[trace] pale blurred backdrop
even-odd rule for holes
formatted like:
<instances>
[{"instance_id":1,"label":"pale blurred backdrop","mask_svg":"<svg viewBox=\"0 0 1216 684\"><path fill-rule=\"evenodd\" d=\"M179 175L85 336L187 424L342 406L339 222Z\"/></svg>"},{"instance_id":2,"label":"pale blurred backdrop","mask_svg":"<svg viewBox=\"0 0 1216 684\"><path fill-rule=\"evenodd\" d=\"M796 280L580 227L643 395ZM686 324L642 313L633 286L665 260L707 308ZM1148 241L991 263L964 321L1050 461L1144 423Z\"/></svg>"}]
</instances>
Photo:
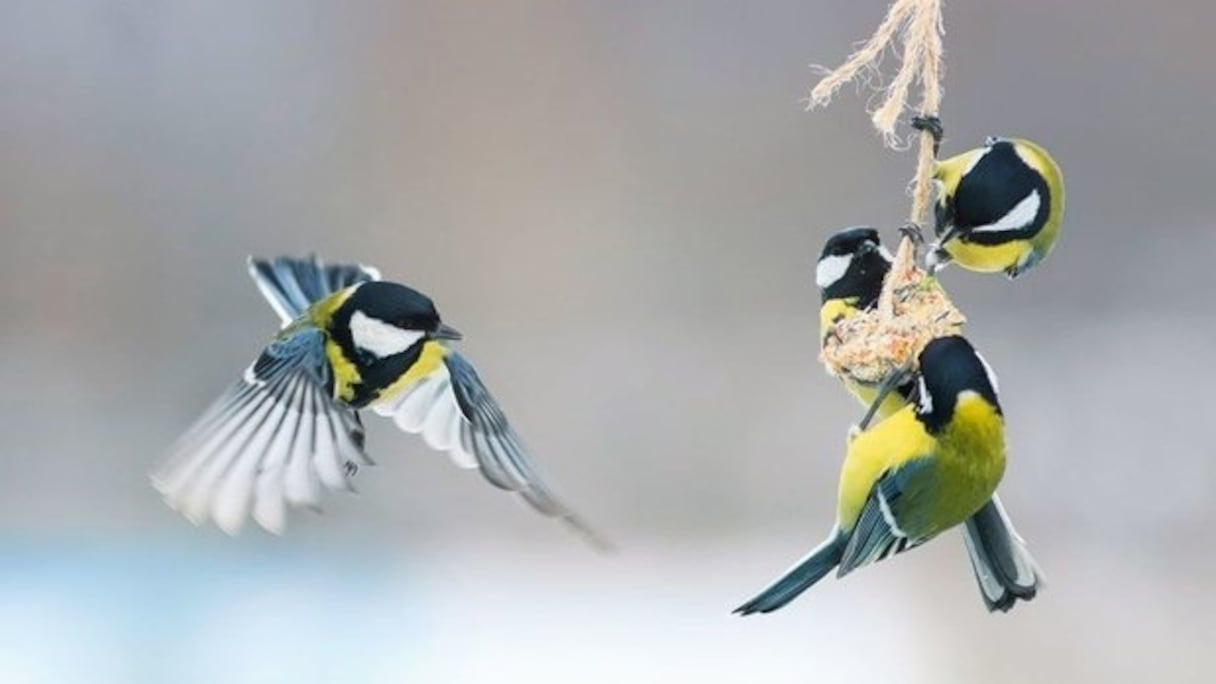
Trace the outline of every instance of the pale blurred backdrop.
<instances>
[{"instance_id":1,"label":"pale blurred backdrop","mask_svg":"<svg viewBox=\"0 0 1216 684\"><path fill-rule=\"evenodd\" d=\"M813 258L831 230L865 222L892 230L905 217L912 155L883 150L851 90L823 113L802 111L813 62L836 63L879 22L887 2L850 0L294 1L3 0L0 4L0 378L0 682L31 682L1209 682L1216 634L1216 460L1211 439L1216 148L1212 138L1216 8L1211 2L947 2L946 153L962 151L994 133L1030 136L1052 149L1066 173L1069 201L1063 239L1047 265L1017 283L951 269L944 281L970 317L969 334L1000 373L1012 448L1002 495L1050 581L1041 598L1004 616L984 612L958 533L841 581L826 581L780 614L741 619L728 612L806 551L829 528L846 427L861 413L816 363ZM256 354L277 323L244 273L245 256L316 251L332 260L364 260L432 295L559 490L620 546L606 557L383 422L370 421L369 450L381 465L358 473L359 496L330 495L323 516L299 511L281 539L250 528L238 539L193 526L163 506L145 478L156 457Z\"/></svg>"}]
</instances>

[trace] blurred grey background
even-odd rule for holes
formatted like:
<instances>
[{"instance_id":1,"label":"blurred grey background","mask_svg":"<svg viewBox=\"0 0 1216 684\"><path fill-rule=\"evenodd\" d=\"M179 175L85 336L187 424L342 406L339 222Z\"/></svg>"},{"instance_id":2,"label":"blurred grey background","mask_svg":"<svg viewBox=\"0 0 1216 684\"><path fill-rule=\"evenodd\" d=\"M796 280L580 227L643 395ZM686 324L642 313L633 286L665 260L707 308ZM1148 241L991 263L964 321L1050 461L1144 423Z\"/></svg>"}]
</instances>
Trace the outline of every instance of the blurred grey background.
<instances>
[{"instance_id":1,"label":"blurred grey background","mask_svg":"<svg viewBox=\"0 0 1216 684\"><path fill-rule=\"evenodd\" d=\"M951 270L944 281L971 319L968 333L1001 373L1011 452L1002 495L1050 580L1046 593L1008 615L985 614L957 533L840 582L826 581L782 613L742 620L728 612L801 555L829 528L845 429L861 412L816 363L813 258L829 232L858 222L882 226L890 240L907 210L912 155L883 149L851 90L823 112L802 111L813 62L835 64L880 21L884 0L521 2L0 1L0 231L0 682L803 681L849 682L1210 681L1210 648L1216 641L1216 470L1209 425L1216 231L1212 2L960 2L947 4L946 154L962 151L994 133L1026 135L1050 147L1066 172L1069 201L1063 239L1049 263L1017 283ZM333 260L363 260L431 294L560 491L620 545L606 558L383 422L370 425L369 445L380 466L358 474L359 496L329 496L323 516L299 511L282 539L251 529L236 540L189 524L161 504L145 477L159 453L255 355L277 323L244 274L245 255L315 252Z\"/></svg>"}]
</instances>

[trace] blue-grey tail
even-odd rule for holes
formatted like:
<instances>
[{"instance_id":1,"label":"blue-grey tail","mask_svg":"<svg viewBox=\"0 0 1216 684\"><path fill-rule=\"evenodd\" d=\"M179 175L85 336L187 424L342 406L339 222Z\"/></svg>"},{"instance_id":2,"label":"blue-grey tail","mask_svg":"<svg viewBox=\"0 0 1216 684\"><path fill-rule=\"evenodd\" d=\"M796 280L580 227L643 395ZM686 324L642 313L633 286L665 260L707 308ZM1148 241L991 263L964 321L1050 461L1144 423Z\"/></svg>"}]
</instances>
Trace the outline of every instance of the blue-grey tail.
<instances>
[{"instance_id":1,"label":"blue-grey tail","mask_svg":"<svg viewBox=\"0 0 1216 684\"><path fill-rule=\"evenodd\" d=\"M1032 600L1042 586L1042 576L1025 543L1013 527L998 498L994 497L965 523L964 538L982 596L989 611L1009 611L1019 600L1026 601Z\"/></svg>"},{"instance_id":2,"label":"blue-grey tail","mask_svg":"<svg viewBox=\"0 0 1216 684\"><path fill-rule=\"evenodd\" d=\"M379 271L371 267L355 264L325 265L315 254L305 258L280 257L270 260L251 257L248 262L250 274L261 292L285 324L295 320L313 304L336 292L356 284L380 279Z\"/></svg>"},{"instance_id":3,"label":"blue-grey tail","mask_svg":"<svg viewBox=\"0 0 1216 684\"><path fill-rule=\"evenodd\" d=\"M776 581L753 598L732 612L746 616L755 613L767 613L780 609L831 572L839 564L849 539L836 528L828 538L797 563Z\"/></svg>"}]
</instances>

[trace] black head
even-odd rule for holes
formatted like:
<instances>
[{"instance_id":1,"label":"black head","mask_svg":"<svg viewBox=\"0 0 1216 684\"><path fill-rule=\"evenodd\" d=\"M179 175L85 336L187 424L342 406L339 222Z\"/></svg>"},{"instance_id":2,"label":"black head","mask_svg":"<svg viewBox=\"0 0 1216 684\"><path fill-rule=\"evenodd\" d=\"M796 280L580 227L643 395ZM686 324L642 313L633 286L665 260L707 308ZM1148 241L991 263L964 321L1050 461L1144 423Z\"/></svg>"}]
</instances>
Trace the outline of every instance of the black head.
<instances>
[{"instance_id":1,"label":"black head","mask_svg":"<svg viewBox=\"0 0 1216 684\"><path fill-rule=\"evenodd\" d=\"M440 317L431 299L408 286L384 281L372 281L358 286L342 307L358 311L369 317L405 330L429 332L437 329L440 324Z\"/></svg>"},{"instance_id":2,"label":"black head","mask_svg":"<svg viewBox=\"0 0 1216 684\"><path fill-rule=\"evenodd\" d=\"M920 375L918 386L918 416L931 432L937 431L951 420L960 394L969 391L975 393L992 405L999 415L1001 410L997 394L997 380L995 374L983 358L966 339L960 336L936 338L929 343L919 355Z\"/></svg>"},{"instance_id":3,"label":"black head","mask_svg":"<svg viewBox=\"0 0 1216 684\"><path fill-rule=\"evenodd\" d=\"M856 227L843 230L831 236L825 243L816 266L816 283L820 290L822 301L843 298L858 298L858 308L870 308L877 300L885 277L891 266L891 257L882 246L877 230L869 227Z\"/></svg>"},{"instance_id":4,"label":"black head","mask_svg":"<svg viewBox=\"0 0 1216 684\"><path fill-rule=\"evenodd\" d=\"M434 339L459 339L459 333L442 323L432 301L424 295L404 285L380 281L359 284L333 314L328 326L329 335L341 348L345 356L358 367L360 378L353 386L353 395L344 400L356 409L375 399L382 390L398 380L419 357L427 341Z\"/></svg>"},{"instance_id":5,"label":"black head","mask_svg":"<svg viewBox=\"0 0 1216 684\"><path fill-rule=\"evenodd\" d=\"M356 358L366 361L398 355L416 348L427 339L460 339L460 334L454 329L442 323L431 299L411 288L400 284L381 281L373 281L358 285L334 313L330 325L330 334Z\"/></svg>"},{"instance_id":6,"label":"black head","mask_svg":"<svg viewBox=\"0 0 1216 684\"><path fill-rule=\"evenodd\" d=\"M988 138L981 156L960 180L950 203L938 206L939 232L945 224L954 225L963 232L963 239L978 244L1002 244L1012 239L1032 239L1047 220L1054 199L1044 177L1026 162L1019 153L1015 140L993 136ZM1002 230L991 230L992 225L1005 225ZM971 230L981 226L990 227L981 231Z\"/></svg>"}]
</instances>

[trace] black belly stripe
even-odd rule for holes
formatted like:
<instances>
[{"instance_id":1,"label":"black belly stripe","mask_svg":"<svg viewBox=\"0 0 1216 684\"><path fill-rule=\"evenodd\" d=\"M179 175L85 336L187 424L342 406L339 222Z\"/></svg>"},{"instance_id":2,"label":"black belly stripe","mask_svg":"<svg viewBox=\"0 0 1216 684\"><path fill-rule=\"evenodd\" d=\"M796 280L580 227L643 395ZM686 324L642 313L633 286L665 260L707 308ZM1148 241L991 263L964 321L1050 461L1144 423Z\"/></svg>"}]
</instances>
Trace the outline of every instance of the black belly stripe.
<instances>
[{"instance_id":1,"label":"black belly stripe","mask_svg":"<svg viewBox=\"0 0 1216 684\"><path fill-rule=\"evenodd\" d=\"M382 391L400 379L419 359L423 344L419 342L404 352L388 357L377 359L370 363L357 362L362 381L353 387L354 394L350 404L357 408L364 407L379 397Z\"/></svg>"}]
</instances>

